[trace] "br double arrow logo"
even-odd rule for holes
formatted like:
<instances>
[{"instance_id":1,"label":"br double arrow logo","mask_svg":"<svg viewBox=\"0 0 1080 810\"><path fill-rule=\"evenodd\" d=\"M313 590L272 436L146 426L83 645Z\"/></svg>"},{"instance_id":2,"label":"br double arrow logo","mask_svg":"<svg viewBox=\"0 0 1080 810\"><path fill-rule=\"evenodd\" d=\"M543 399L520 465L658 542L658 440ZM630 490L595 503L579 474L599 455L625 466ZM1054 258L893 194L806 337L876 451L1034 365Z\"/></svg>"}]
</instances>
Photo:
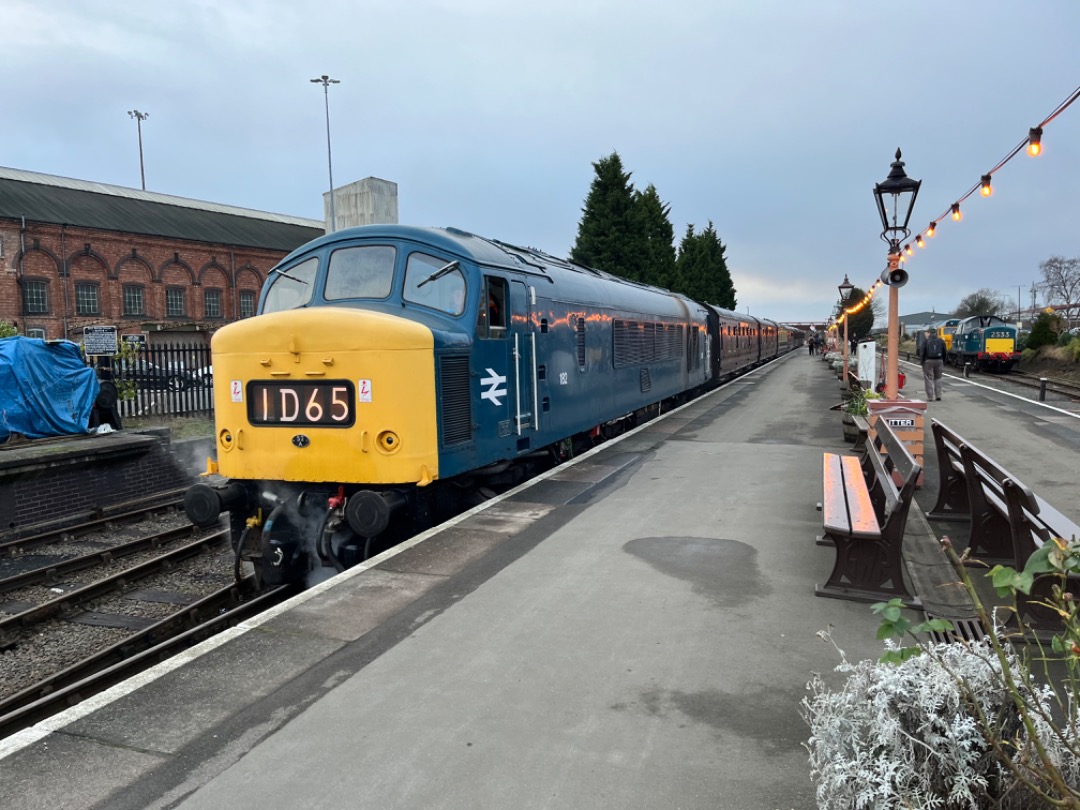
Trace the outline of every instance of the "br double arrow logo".
<instances>
[{"instance_id":1,"label":"br double arrow logo","mask_svg":"<svg viewBox=\"0 0 1080 810\"><path fill-rule=\"evenodd\" d=\"M487 399L497 406L501 404L501 398L507 395L506 385L507 377L503 375L499 375L495 370L490 368L486 368L487 376L481 378L480 382L482 386L487 386L486 390L482 391L481 395L481 399Z\"/></svg>"}]
</instances>

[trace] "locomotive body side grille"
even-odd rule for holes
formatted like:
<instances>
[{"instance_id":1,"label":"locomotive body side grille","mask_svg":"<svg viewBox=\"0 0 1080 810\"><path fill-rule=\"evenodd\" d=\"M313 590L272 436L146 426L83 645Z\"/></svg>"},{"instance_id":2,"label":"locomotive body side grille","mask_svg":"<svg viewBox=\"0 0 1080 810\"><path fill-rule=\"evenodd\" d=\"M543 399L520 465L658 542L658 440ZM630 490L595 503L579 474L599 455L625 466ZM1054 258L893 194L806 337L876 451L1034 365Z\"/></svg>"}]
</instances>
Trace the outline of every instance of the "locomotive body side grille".
<instances>
[{"instance_id":1,"label":"locomotive body side grille","mask_svg":"<svg viewBox=\"0 0 1080 810\"><path fill-rule=\"evenodd\" d=\"M440 361L440 390L439 404L442 426L442 442L444 446L464 443L472 440L471 406L469 384L469 357L464 356L443 356Z\"/></svg>"}]
</instances>

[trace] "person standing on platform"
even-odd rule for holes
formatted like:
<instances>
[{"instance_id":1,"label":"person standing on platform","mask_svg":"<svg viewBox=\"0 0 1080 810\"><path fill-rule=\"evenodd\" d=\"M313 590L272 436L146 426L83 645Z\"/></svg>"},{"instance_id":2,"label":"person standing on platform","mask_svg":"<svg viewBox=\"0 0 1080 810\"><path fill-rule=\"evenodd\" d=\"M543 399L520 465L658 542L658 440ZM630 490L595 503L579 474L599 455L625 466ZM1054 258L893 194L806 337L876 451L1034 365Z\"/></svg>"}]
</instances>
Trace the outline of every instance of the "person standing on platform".
<instances>
[{"instance_id":1,"label":"person standing on platform","mask_svg":"<svg viewBox=\"0 0 1080 810\"><path fill-rule=\"evenodd\" d=\"M923 369L925 391L927 401L941 401L941 382L943 371L946 347L944 342L936 329L930 328L919 353L920 362Z\"/></svg>"}]
</instances>

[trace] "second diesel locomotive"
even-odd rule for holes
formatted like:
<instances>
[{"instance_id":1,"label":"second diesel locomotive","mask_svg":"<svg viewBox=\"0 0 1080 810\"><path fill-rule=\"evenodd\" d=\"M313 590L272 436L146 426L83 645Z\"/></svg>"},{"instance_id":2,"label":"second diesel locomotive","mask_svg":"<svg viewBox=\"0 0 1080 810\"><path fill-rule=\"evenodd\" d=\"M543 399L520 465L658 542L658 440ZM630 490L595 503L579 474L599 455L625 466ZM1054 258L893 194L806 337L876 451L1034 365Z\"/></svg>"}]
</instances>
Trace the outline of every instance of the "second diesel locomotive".
<instances>
[{"instance_id":1,"label":"second diesel locomotive","mask_svg":"<svg viewBox=\"0 0 1080 810\"><path fill-rule=\"evenodd\" d=\"M412 532L428 525L446 491L463 482L514 481L524 462L543 453L565 458L582 439L610 436L656 409L801 345L801 333L768 320L745 316L546 255L454 229L377 225L343 230L312 241L287 256L270 273L261 293L258 315L222 328L212 339L217 459L207 472L221 476L193 486L184 498L187 515L198 526L210 526L229 511L237 557L253 560L266 585L303 579L310 569L328 565L343 569L370 556L375 538L399 528Z\"/></svg>"},{"instance_id":2,"label":"second diesel locomotive","mask_svg":"<svg viewBox=\"0 0 1080 810\"><path fill-rule=\"evenodd\" d=\"M1021 355L1017 348L1017 328L1000 317L989 315L978 315L960 320L948 345L947 362L961 368L967 363L982 371L1007 373L1019 360Z\"/></svg>"}]
</instances>

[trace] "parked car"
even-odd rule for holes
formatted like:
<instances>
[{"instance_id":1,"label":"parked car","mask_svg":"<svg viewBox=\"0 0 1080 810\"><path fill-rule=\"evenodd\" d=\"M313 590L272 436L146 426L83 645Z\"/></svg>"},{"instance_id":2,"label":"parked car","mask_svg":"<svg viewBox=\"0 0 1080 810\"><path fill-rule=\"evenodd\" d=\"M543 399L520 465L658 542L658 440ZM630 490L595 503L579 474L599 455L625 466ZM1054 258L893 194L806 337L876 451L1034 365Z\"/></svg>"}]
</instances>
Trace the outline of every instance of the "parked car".
<instances>
[{"instance_id":1,"label":"parked car","mask_svg":"<svg viewBox=\"0 0 1080 810\"><path fill-rule=\"evenodd\" d=\"M188 372L181 370L170 370L141 359L136 359L131 361L123 360L119 361L118 366L114 369L117 379L124 381L135 381L139 389L152 390L184 391L196 384L195 378Z\"/></svg>"},{"instance_id":2,"label":"parked car","mask_svg":"<svg viewBox=\"0 0 1080 810\"><path fill-rule=\"evenodd\" d=\"M191 372L191 375L196 383L204 387L212 388L213 384L213 367L210 365Z\"/></svg>"}]
</instances>

